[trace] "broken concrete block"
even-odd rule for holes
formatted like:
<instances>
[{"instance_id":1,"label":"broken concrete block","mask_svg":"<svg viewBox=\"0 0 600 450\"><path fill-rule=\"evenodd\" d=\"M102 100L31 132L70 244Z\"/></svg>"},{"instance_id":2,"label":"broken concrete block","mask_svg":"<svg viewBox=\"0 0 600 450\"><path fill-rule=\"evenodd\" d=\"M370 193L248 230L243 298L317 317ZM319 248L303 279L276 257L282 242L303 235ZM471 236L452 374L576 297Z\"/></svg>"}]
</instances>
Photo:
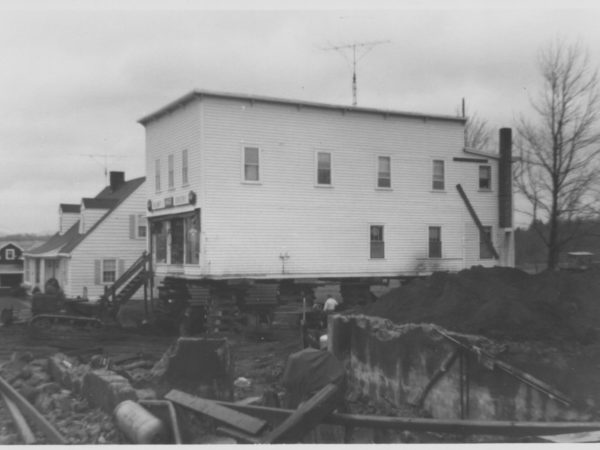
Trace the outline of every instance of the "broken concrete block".
<instances>
[{"instance_id":1,"label":"broken concrete block","mask_svg":"<svg viewBox=\"0 0 600 450\"><path fill-rule=\"evenodd\" d=\"M111 371L103 369L87 372L83 378L82 392L89 402L109 413L112 413L115 407L124 400L137 400L137 396L135 391L130 385L128 380L121 376Z\"/></svg>"},{"instance_id":2,"label":"broken concrete block","mask_svg":"<svg viewBox=\"0 0 600 450\"><path fill-rule=\"evenodd\" d=\"M192 392L201 392L204 396L224 400L231 400L233 396L233 365L227 340L223 338L205 338L181 337L174 346L165 353L163 357L154 367L152 371L154 377L167 382L173 387Z\"/></svg>"}]
</instances>

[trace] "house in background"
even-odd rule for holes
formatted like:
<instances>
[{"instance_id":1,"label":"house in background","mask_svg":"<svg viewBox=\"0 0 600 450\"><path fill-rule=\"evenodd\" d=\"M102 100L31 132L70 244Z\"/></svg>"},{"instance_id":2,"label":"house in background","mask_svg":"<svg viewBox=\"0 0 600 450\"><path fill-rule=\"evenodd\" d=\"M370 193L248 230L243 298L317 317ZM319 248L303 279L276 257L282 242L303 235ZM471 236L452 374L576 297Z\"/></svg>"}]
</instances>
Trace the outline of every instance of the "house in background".
<instances>
[{"instance_id":1,"label":"house in background","mask_svg":"<svg viewBox=\"0 0 600 450\"><path fill-rule=\"evenodd\" d=\"M4 243L0 243L0 288L14 288L20 285L23 281L23 248L15 242L8 242Z\"/></svg>"},{"instance_id":2,"label":"house in background","mask_svg":"<svg viewBox=\"0 0 600 450\"><path fill-rule=\"evenodd\" d=\"M110 172L110 184L93 198L83 198L79 204L60 204L59 209L59 231L42 245L25 252L25 281L43 291L47 280L55 278L67 297L78 297L96 299L103 295L106 287L111 286L146 251L147 242L145 177L125 181L125 172Z\"/></svg>"}]
</instances>

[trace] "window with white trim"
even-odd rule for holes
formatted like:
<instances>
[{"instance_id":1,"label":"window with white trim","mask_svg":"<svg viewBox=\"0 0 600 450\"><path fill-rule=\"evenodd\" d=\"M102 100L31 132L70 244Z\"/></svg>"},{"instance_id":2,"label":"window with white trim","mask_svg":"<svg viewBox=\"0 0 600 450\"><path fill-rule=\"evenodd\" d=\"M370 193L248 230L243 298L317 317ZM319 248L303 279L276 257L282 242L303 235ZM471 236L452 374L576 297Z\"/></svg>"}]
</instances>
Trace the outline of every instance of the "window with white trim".
<instances>
[{"instance_id":1,"label":"window with white trim","mask_svg":"<svg viewBox=\"0 0 600 450\"><path fill-rule=\"evenodd\" d=\"M188 150L184 149L183 151L182 149L182 185L186 186L189 182L188 154Z\"/></svg>"},{"instance_id":2,"label":"window with white trim","mask_svg":"<svg viewBox=\"0 0 600 450\"><path fill-rule=\"evenodd\" d=\"M332 156L330 152L326 152L319 151L317 154L317 185L332 185Z\"/></svg>"},{"instance_id":3,"label":"window with white trim","mask_svg":"<svg viewBox=\"0 0 600 450\"><path fill-rule=\"evenodd\" d=\"M243 177L244 182L260 182L260 149L255 146L245 146L243 149L244 168Z\"/></svg>"},{"instance_id":4,"label":"window with white trim","mask_svg":"<svg viewBox=\"0 0 600 450\"><path fill-rule=\"evenodd\" d=\"M441 227L437 226L429 226L429 250L428 254L429 258L442 258L442 238Z\"/></svg>"},{"instance_id":5,"label":"window with white trim","mask_svg":"<svg viewBox=\"0 0 600 450\"><path fill-rule=\"evenodd\" d=\"M479 165L479 190L491 190L491 166L487 165Z\"/></svg>"},{"instance_id":6,"label":"window with white trim","mask_svg":"<svg viewBox=\"0 0 600 450\"><path fill-rule=\"evenodd\" d=\"M155 191L160 193L161 189L161 180L160 159L156 159L155 162Z\"/></svg>"},{"instance_id":7,"label":"window with white trim","mask_svg":"<svg viewBox=\"0 0 600 450\"><path fill-rule=\"evenodd\" d=\"M16 258L16 254L14 249L10 248L5 250L5 256L6 260L13 260Z\"/></svg>"},{"instance_id":8,"label":"window with white trim","mask_svg":"<svg viewBox=\"0 0 600 450\"><path fill-rule=\"evenodd\" d=\"M391 157L387 156L378 156L377 161L377 188L391 188Z\"/></svg>"},{"instance_id":9,"label":"window with white trim","mask_svg":"<svg viewBox=\"0 0 600 450\"><path fill-rule=\"evenodd\" d=\"M433 166L432 189L435 190L445 190L445 181L444 164L444 160L433 160Z\"/></svg>"},{"instance_id":10,"label":"window with white trim","mask_svg":"<svg viewBox=\"0 0 600 450\"><path fill-rule=\"evenodd\" d=\"M370 225L370 259L381 259L385 258L384 225Z\"/></svg>"},{"instance_id":11,"label":"window with white trim","mask_svg":"<svg viewBox=\"0 0 600 450\"><path fill-rule=\"evenodd\" d=\"M170 189L174 188L174 156L175 155L172 154L168 155L168 188Z\"/></svg>"},{"instance_id":12,"label":"window with white trim","mask_svg":"<svg viewBox=\"0 0 600 450\"><path fill-rule=\"evenodd\" d=\"M102 283L113 283L116 279L117 263L116 259L103 259L102 262Z\"/></svg>"},{"instance_id":13,"label":"window with white trim","mask_svg":"<svg viewBox=\"0 0 600 450\"><path fill-rule=\"evenodd\" d=\"M140 214L136 216L136 234L137 238L146 238L147 236L147 220L145 215L144 214Z\"/></svg>"}]
</instances>

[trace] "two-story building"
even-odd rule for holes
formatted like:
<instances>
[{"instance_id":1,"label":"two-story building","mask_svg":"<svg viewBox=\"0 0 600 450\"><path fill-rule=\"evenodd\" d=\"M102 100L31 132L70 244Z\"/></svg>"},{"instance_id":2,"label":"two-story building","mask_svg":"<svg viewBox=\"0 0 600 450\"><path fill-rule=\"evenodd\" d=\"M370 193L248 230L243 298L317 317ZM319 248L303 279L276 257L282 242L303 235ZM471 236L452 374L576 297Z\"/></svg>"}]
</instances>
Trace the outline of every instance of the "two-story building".
<instances>
[{"instance_id":1,"label":"two-story building","mask_svg":"<svg viewBox=\"0 0 600 450\"><path fill-rule=\"evenodd\" d=\"M157 276L184 279L199 285L208 280L317 280L387 279L420 275L440 270L455 271L474 266L514 265L512 218L512 195L510 191L510 129L500 132L504 156L483 153L464 147L465 118L315 103L283 99L198 91L191 92L139 120L146 130L146 171L148 178L148 216L151 226L151 247Z\"/></svg>"},{"instance_id":2,"label":"two-story building","mask_svg":"<svg viewBox=\"0 0 600 450\"><path fill-rule=\"evenodd\" d=\"M124 172L110 172L110 184L103 189L94 198L82 198L78 204L59 204L59 231L42 245L25 252L25 281L43 291L46 281L52 278L56 279L67 297L78 297L96 299L103 295L106 287L111 286L143 253L147 249L146 201L145 178L141 177L126 181Z\"/></svg>"}]
</instances>

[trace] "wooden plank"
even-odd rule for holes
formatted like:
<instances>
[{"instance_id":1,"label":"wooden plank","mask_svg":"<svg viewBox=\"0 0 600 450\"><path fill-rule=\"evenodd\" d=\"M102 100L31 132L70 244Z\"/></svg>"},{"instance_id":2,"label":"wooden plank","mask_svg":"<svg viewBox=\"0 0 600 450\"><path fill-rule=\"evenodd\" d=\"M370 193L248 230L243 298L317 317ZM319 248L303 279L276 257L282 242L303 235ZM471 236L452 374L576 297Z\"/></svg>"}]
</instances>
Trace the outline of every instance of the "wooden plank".
<instances>
[{"instance_id":1,"label":"wooden plank","mask_svg":"<svg viewBox=\"0 0 600 450\"><path fill-rule=\"evenodd\" d=\"M303 403L281 424L269 433L261 442L270 444L273 443L293 443L300 442L303 436L322 421L321 420L335 409L336 405L335 399L337 398L339 390L337 385L330 383L323 388L307 401Z\"/></svg>"},{"instance_id":2,"label":"wooden plank","mask_svg":"<svg viewBox=\"0 0 600 450\"><path fill-rule=\"evenodd\" d=\"M540 438L550 442L561 443L585 443L600 442L600 431L594 431L596 432L576 433L555 435L543 436L539 436Z\"/></svg>"},{"instance_id":3,"label":"wooden plank","mask_svg":"<svg viewBox=\"0 0 600 450\"><path fill-rule=\"evenodd\" d=\"M260 442L258 439L240 431L227 427L219 427L216 429L217 433L222 434L235 439L242 443L249 444L259 444Z\"/></svg>"},{"instance_id":4,"label":"wooden plank","mask_svg":"<svg viewBox=\"0 0 600 450\"><path fill-rule=\"evenodd\" d=\"M9 399L6 395L2 394L2 397L11 415L13 421L25 445L27 445L36 443L36 439L34 435L24 417L21 412L13 401Z\"/></svg>"},{"instance_id":5,"label":"wooden plank","mask_svg":"<svg viewBox=\"0 0 600 450\"><path fill-rule=\"evenodd\" d=\"M228 425L252 435L256 435L266 427L267 422L248 415L220 405L214 401L194 396L178 390L171 390L164 398L184 407L213 418Z\"/></svg>"},{"instance_id":6,"label":"wooden plank","mask_svg":"<svg viewBox=\"0 0 600 450\"><path fill-rule=\"evenodd\" d=\"M0 391L8 398L15 403L19 410L33 422L38 429L44 433L51 443L56 444L68 444L67 440L46 420L44 416L37 411L30 403L1 377L0 378Z\"/></svg>"},{"instance_id":7,"label":"wooden plank","mask_svg":"<svg viewBox=\"0 0 600 450\"><path fill-rule=\"evenodd\" d=\"M588 432L600 430L600 422L529 422L495 421L457 420L431 419L411 418L348 414L333 412L322 419L322 423L326 424L353 427L366 427L370 428L415 431L479 435L484 434L511 436L515 437L549 435L553 435ZM229 402L217 401L220 405L262 418L271 422L285 421L295 411L288 409L251 405L242 405Z\"/></svg>"}]
</instances>

